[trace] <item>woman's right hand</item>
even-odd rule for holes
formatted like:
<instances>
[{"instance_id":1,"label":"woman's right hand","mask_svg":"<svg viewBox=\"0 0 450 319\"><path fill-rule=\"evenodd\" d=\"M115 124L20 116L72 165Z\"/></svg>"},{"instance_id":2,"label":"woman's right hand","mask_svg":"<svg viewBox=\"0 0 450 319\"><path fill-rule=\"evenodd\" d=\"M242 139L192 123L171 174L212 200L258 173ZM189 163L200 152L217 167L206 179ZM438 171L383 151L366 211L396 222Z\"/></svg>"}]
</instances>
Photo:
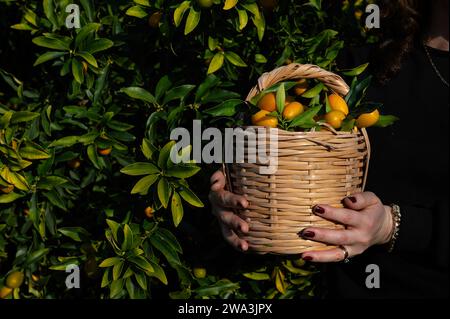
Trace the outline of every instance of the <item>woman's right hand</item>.
<instances>
[{"instance_id":1,"label":"woman's right hand","mask_svg":"<svg viewBox=\"0 0 450 319\"><path fill-rule=\"evenodd\" d=\"M236 249L240 251L248 251L248 243L239 237L239 235L247 233L249 231L249 227L248 223L233 212L232 209L240 209L248 207L248 201L244 196L238 195L225 190L226 180L224 174L219 170L212 175L211 180L211 186L209 195L209 199L212 205L212 212L218 219L222 233L227 242L231 244Z\"/></svg>"}]
</instances>

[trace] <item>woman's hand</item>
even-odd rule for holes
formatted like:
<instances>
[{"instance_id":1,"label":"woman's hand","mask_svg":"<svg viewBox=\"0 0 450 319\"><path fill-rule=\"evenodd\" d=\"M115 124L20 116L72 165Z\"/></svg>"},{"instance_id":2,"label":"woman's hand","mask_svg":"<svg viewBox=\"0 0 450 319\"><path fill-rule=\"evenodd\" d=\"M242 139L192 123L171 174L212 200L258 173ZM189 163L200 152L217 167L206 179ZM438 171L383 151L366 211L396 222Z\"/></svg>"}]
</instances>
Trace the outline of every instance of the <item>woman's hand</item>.
<instances>
[{"instance_id":1,"label":"woman's hand","mask_svg":"<svg viewBox=\"0 0 450 319\"><path fill-rule=\"evenodd\" d=\"M329 220L346 225L346 229L341 230L337 230L309 227L302 230L298 235L302 238L337 246L341 245L345 247L350 257L360 254L373 245L384 244L388 242L393 228L393 224L390 206L383 205L380 199L374 194L370 192L364 192L347 197L343 201L345 208L336 208L326 205L317 205L313 207L313 212L317 215ZM346 255L342 248L335 248L333 249L318 251L310 251L302 254L303 260L318 262L331 262L342 261Z\"/></svg>"},{"instance_id":2,"label":"woman's hand","mask_svg":"<svg viewBox=\"0 0 450 319\"><path fill-rule=\"evenodd\" d=\"M248 243L239 237L239 235L247 233L249 229L248 223L242 219L231 210L234 209L240 209L248 207L248 202L244 196L237 195L225 190L226 181L224 174L220 171L216 171L211 178L211 187L209 195L209 199L212 205L212 213L218 218L224 238L236 249L242 251L248 251Z\"/></svg>"}]
</instances>

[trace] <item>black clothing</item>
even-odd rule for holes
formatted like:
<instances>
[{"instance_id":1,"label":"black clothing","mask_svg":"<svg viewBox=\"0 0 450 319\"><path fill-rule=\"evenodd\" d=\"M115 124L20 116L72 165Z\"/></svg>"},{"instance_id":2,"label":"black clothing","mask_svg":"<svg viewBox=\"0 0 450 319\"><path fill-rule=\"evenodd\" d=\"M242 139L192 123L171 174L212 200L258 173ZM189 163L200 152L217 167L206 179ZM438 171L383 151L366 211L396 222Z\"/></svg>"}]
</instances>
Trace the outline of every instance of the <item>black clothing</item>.
<instances>
[{"instance_id":1,"label":"black clothing","mask_svg":"<svg viewBox=\"0 0 450 319\"><path fill-rule=\"evenodd\" d=\"M328 265L329 298L432 298L437 297L448 298L449 210L449 89L439 78L433 68L422 46L418 45L404 62L399 74L384 86L372 86L368 93L368 99L385 104L380 113L396 115L401 119L389 128L368 128L372 149L372 156L366 190L374 192L385 204L396 203L401 207L402 220L398 239L393 253L387 253L384 247L373 247L361 255L353 258L349 264ZM449 80L449 67L448 52L441 51L429 48L432 60L445 79ZM367 275L365 267L370 264L379 265L381 282L379 289L368 289L365 283ZM344 58L346 66L356 66L369 60L368 50L357 50Z\"/></svg>"}]
</instances>

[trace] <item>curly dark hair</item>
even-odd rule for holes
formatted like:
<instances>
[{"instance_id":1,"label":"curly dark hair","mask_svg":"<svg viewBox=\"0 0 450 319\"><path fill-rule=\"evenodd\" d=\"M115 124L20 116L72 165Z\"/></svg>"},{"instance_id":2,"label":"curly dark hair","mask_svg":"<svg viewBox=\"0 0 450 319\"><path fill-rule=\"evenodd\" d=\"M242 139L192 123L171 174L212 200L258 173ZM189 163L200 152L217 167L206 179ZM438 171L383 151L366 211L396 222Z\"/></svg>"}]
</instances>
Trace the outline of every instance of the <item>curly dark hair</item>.
<instances>
[{"instance_id":1,"label":"curly dark hair","mask_svg":"<svg viewBox=\"0 0 450 319\"><path fill-rule=\"evenodd\" d=\"M428 21L430 13L430 2L421 0L380 0L376 2L380 6L381 14L380 43L372 59L375 77L380 84L384 84L396 75L399 71L403 62L420 39L425 26Z\"/></svg>"}]
</instances>

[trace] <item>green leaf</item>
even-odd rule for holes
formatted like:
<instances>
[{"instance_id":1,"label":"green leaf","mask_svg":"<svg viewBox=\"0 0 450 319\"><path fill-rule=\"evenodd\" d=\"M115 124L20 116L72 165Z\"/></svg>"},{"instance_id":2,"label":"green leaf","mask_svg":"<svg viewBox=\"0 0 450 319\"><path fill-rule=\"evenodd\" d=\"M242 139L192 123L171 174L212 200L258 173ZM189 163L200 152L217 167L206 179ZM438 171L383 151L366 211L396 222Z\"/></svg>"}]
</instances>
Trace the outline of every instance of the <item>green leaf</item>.
<instances>
[{"instance_id":1,"label":"green leaf","mask_svg":"<svg viewBox=\"0 0 450 319\"><path fill-rule=\"evenodd\" d=\"M263 15L261 14L259 18L255 17L252 18L252 20L257 29L257 32L259 41L262 41L264 36L266 24L265 23L265 19Z\"/></svg>"},{"instance_id":2,"label":"green leaf","mask_svg":"<svg viewBox=\"0 0 450 319\"><path fill-rule=\"evenodd\" d=\"M266 280L270 280L270 276L266 273L251 272L249 273L243 273L242 275L247 278L253 280L259 281Z\"/></svg>"},{"instance_id":3,"label":"green leaf","mask_svg":"<svg viewBox=\"0 0 450 319\"><path fill-rule=\"evenodd\" d=\"M313 118L315 117L320 110L322 106L318 105L309 109L292 120L289 126L290 127L310 128L315 126L317 124L316 123Z\"/></svg>"},{"instance_id":4,"label":"green leaf","mask_svg":"<svg viewBox=\"0 0 450 319\"><path fill-rule=\"evenodd\" d=\"M123 266L124 266L124 262L122 259L121 261L113 266L113 280L117 280L119 279L122 272Z\"/></svg>"},{"instance_id":5,"label":"green leaf","mask_svg":"<svg viewBox=\"0 0 450 319\"><path fill-rule=\"evenodd\" d=\"M142 141L141 149L145 157L149 160L151 160L156 149L148 139L144 138Z\"/></svg>"},{"instance_id":6,"label":"green leaf","mask_svg":"<svg viewBox=\"0 0 450 319\"><path fill-rule=\"evenodd\" d=\"M79 139L79 137L77 136L68 136L61 138L52 142L49 146L50 147L68 147L78 143Z\"/></svg>"},{"instance_id":7,"label":"green leaf","mask_svg":"<svg viewBox=\"0 0 450 319\"><path fill-rule=\"evenodd\" d=\"M96 147L92 144L88 146L87 150L87 154L89 159L92 163L96 169L100 170L101 168L99 158L97 154Z\"/></svg>"},{"instance_id":8,"label":"green leaf","mask_svg":"<svg viewBox=\"0 0 450 319\"><path fill-rule=\"evenodd\" d=\"M26 21L36 27L38 26L37 21L37 16L34 12L29 9L25 9L24 11L24 15L23 16Z\"/></svg>"},{"instance_id":9,"label":"green leaf","mask_svg":"<svg viewBox=\"0 0 450 319\"><path fill-rule=\"evenodd\" d=\"M48 51L50 52L47 52L38 57L38 58L33 65L34 66L47 62L54 59L58 58L67 54L67 52L52 51Z\"/></svg>"},{"instance_id":10,"label":"green leaf","mask_svg":"<svg viewBox=\"0 0 450 319\"><path fill-rule=\"evenodd\" d=\"M322 10L321 9L321 0L309 0L308 6L309 5L313 7L318 11Z\"/></svg>"},{"instance_id":11,"label":"green leaf","mask_svg":"<svg viewBox=\"0 0 450 319\"><path fill-rule=\"evenodd\" d=\"M321 82L320 82L312 88L308 90L302 94L302 97L307 98L313 98L320 94L325 87L325 85Z\"/></svg>"},{"instance_id":12,"label":"green leaf","mask_svg":"<svg viewBox=\"0 0 450 319\"><path fill-rule=\"evenodd\" d=\"M150 0L133 0L134 3L135 1L135 3L143 6L150 7Z\"/></svg>"},{"instance_id":13,"label":"green leaf","mask_svg":"<svg viewBox=\"0 0 450 319\"><path fill-rule=\"evenodd\" d=\"M208 38L208 47L210 51L215 51L218 47L219 49L219 43L218 39L214 38L210 36Z\"/></svg>"},{"instance_id":14,"label":"green leaf","mask_svg":"<svg viewBox=\"0 0 450 319\"><path fill-rule=\"evenodd\" d=\"M108 219L106 221L110 229L111 229L114 240L116 240L117 242L118 236L118 232L120 228L120 224L112 220Z\"/></svg>"},{"instance_id":15,"label":"green leaf","mask_svg":"<svg viewBox=\"0 0 450 319\"><path fill-rule=\"evenodd\" d=\"M25 262L25 265L30 265L35 263L38 261L50 252L50 249L48 248L43 248L38 250L33 252L34 253L29 254Z\"/></svg>"},{"instance_id":16,"label":"green leaf","mask_svg":"<svg viewBox=\"0 0 450 319\"><path fill-rule=\"evenodd\" d=\"M225 54L225 58L234 65L240 67L247 67L247 64L235 53L231 51L226 51Z\"/></svg>"},{"instance_id":17,"label":"green leaf","mask_svg":"<svg viewBox=\"0 0 450 319\"><path fill-rule=\"evenodd\" d=\"M130 258L129 257L129 261L133 263L143 270L150 273L154 272L154 269L150 263L144 257L140 256L134 256Z\"/></svg>"},{"instance_id":18,"label":"green leaf","mask_svg":"<svg viewBox=\"0 0 450 319\"><path fill-rule=\"evenodd\" d=\"M349 93L346 95L345 100L350 110L356 108L363 98L367 89L368 89L372 80L372 76L368 76L361 81L353 81Z\"/></svg>"},{"instance_id":19,"label":"green leaf","mask_svg":"<svg viewBox=\"0 0 450 319\"><path fill-rule=\"evenodd\" d=\"M246 9L246 10L250 12L257 18L261 18L261 14L258 6L257 3L245 3L241 5Z\"/></svg>"},{"instance_id":20,"label":"green leaf","mask_svg":"<svg viewBox=\"0 0 450 319\"><path fill-rule=\"evenodd\" d=\"M354 127L356 120L351 118L347 118L342 122L341 131L351 131Z\"/></svg>"},{"instance_id":21,"label":"green leaf","mask_svg":"<svg viewBox=\"0 0 450 319\"><path fill-rule=\"evenodd\" d=\"M86 39L92 34L97 31L101 26L101 24L97 23L88 23L79 30L75 39L75 48L77 48L77 50L85 39Z\"/></svg>"},{"instance_id":22,"label":"green leaf","mask_svg":"<svg viewBox=\"0 0 450 319\"><path fill-rule=\"evenodd\" d=\"M81 57L87 62L93 66L97 68L98 66L97 61L91 53L84 51L80 51L82 52L78 52L76 55Z\"/></svg>"},{"instance_id":23,"label":"green leaf","mask_svg":"<svg viewBox=\"0 0 450 319\"><path fill-rule=\"evenodd\" d=\"M14 192L8 194L4 194L0 195L0 204L7 204L12 202L18 199L19 198L23 197L24 195L19 194Z\"/></svg>"},{"instance_id":24,"label":"green leaf","mask_svg":"<svg viewBox=\"0 0 450 319\"><path fill-rule=\"evenodd\" d=\"M239 0L225 0L225 1L223 9L225 10L229 10L233 8L237 5L238 1Z\"/></svg>"},{"instance_id":25,"label":"green leaf","mask_svg":"<svg viewBox=\"0 0 450 319\"><path fill-rule=\"evenodd\" d=\"M101 288L105 288L106 287L110 284L109 273L109 268L107 268L104 272L103 277L102 275Z\"/></svg>"},{"instance_id":26,"label":"green leaf","mask_svg":"<svg viewBox=\"0 0 450 319\"><path fill-rule=\"evenodd\" d=\"M167 260L172 266L176 265L180 265L181 261L180 260L177 252L181 252L180 251L175 249L176 248L172 245L171 245L170 241L167 241L167 237L163 236L160 232L155 232L150 238L149 236L149 240L153 247L154 247L162 253Z\"/></svg>"},{"instance_id":27,"label":"green leaf","mask_svg":"<svg viewBox=\"0 0 450 319\"><path fill-rule=\"evenodd\" d=\"M43 36L40 36L33 39L32 42L37 45L42 47L63 51L69 51L70 49L70 44L60 40L47 37Z\"/></svg>"},{"instance_id":28,"label":"green leaf","mask_svg":"<svg viewBox=\"0 0 450 319\"><path fill-rule=\"evenodd\" d=\"M172 197L171 204L171 208L172 216L175 227L177 227L181 221L183 217L183 208L180 196L177 192L174 192Z\"/></svg>"},{"instance_id":29,"label":"green leaf","mask_svg":"<svg viewBox=\"0 0 450 319\"><path fill-rule=\"evenodd\" d=\"M175 165L167 170L166 173L167 176L175 177L180 178L187 178L191 177L196 174L200 171L200 167L192 165L193 164L185 164L181 163L176 165Z\"/></svg>"},{"instance_id":30,"label":"green leaf","mask_svg":"<svg viewBox=\"0 0 450 319\"><path fill-rule=\"evenodd\" d=\"M181 99L184 100L189 93L195 88L195 85L183 85L170 89L172 90L167 91L164 98L163 104L167 104L169 102L177 99Z\"/></svg>"},{"instance_id":31,"label":"green leaf","mask_svg":"<svg viewBox=\"0 0 450 319\"><path fill-rule=\"evenodd\" d=\"M163 268L155 262L149 261L153 268L154 268L154 272L149 275L158 279L165 285L169 284L165 273Z\"/></svg>"},{"instance_id":32,"label":"green leaf","mask_svg":"<svg viewBox=\"0 0 450 319\"><path fill-rule=\"evenodd\" d=\"M126 88L122 88L120 91L126 94L130 97L132 98L141 100L152 104L156 104L156 100L154 96L151 93L144 89L139 87L130 87Z\"/></svg>"},{"instance_id":33,"label":"green leaf","mask_svg":"<svg viewBox=\"0 0 450 319\"><path fill-rule=\"evenodd\" d=\"M135 277L138 284L142 289L147 290L147 279L144 273L140 272L139 273L135 273Z\"/></svg>"},{"instance_id":34,"label":"green leaf","mask_svg":"<svg viewBox=\"0 0 450 319\"><path fill-rule=\"evenodd\" d=\"M158 159L158 163L157 163L159 168L164 170L167 166L167 163L169 159L172 148L174 148L176 143L175 141L171 140L161 149Z\"/></svg>"},{"instance_id":35,"label":"green leaf","mask_svg":"<svg viewBox=\"0 0 450 319\"><path fill-rule=\"evenodd\" d=\"M158 197L160 201L164 208L167 208L169 204L170 197L173 190L172 189L168 182L166 178L161 178L158 183L157 187L157 191Z\"/></svg>"},{"instance_id":36,"label":"green leaf","mask_svg":"<svg viewBox=\"0 0 450 319\"><path fill-rule=\"evenodd\" d=\"M40 116L40 113L34 112L24 111L20 111L18 112L14 112L11 117L10 122L12 124L16 124L18 123L31 121Z\"/></svg>"},{"instance_id":37,"label":"green leaf","mask_svg":"<svg viewBox=\"0 0 450 319\"><path fill-rule=\"evenodd\" d=\"M220 104L214 107L208 109L203 112L205 113L216 117L223 116L230 117L235 115L237 112L237 106L243 104L243 101L238 99L232 99L223 102Z\"/></svg>"},{"instance_id":38,"label":"green leaf","mask_svg":"<svg viewBox=\"0 0 450 319\"><path fill-rule=\"evenodd\" d=\"M88 42L85 47L85 51L86 51L92 54L109 49L109 48L113 47L114 43L114 42L108 39L102 38L98 39L96 39Z\"/></svg>"},{"instance_id":39,"label":"green leaf","mask_svg":"<svg viewBox=\"0 0 450 319\"><path fill-rule=\"evenodd\" d=\"M179 253L182 253L182 248L174 234L168 230L160 226L157 230L153 235L152 238L155 239L162 244L170 249ZM153 244L156 242L152 242Z\"/></svg>"},{"instance_id":40,"label":"green leaf","mask_svg":"<svg viewBox=\"0 0 450 319\"><path fill-rule=\"evenodd\" d=\"M83 67L81 62L74 58L73 60L72 58L72 73L76 81L81 84L84 82L84 78Z\"/></svg>"},{"instance_id":41,"label":"green leaf","mask_svg":"<svg viewBox=\"0 0 450 319\"><path fill-rule=\"evenodd\" d=\"M85 12L89 22L91 22L93 21L95 17L94 16L95 12L93 4L93 0L80 0L80 2Z\"/></svg>"},{"instance_id":42,"label":"green leaf","mask_svg":"<svg viewBox=\"0 0 450 319\"><path fill-rule=\"evenodd\" d=\"M30 146L25 146L27 147L20 148L20 150L19 152L21 156L22 157L26 159L33 160L40 160L49 158L50 156L47 152L34 148Z\"/></svg>"},{"instance_id":43,"label":"green leaf","mask_svg":"<svg viewBox=\"0 0 450 319\"><path fill-rule=\"evenodd\" d=\"M133 233L129 225L127 224L125 224L123 230L124 236L124 240L122 243L122 251L126 251L133 247Z\"/></svg>"},{"instance_id":44,"label":"green leaf","mask_svg":"<svg viewBox=\"0 0 450 319\"><path fill-rule=\"evenodd\" d=\"M286 93L284 83L281 83L281 84L278 89L276 95L276 99L277 109L279 114L282 114L285 106L286 97Z\"/></svg>"},{"instance_id":45,"label":"green leaf","mask_svg":"<svg viewBox=\"0 0 450 319\"><path fill-rule=\"evenodd\" d=\"M35 30L34 28L26 23L21 23L19 24L15 24L11 26L12 29L24 31L30 31Z\"/></svg>"},{"instance_id":46,"label":"green leaf","mask_svg":"<svg viewBox=\"0 0 450 319\"><path fill-rule=\"evenodd\" d=\"M142 7L138 6L132 6L134 7L130 7L126 12L126 15L135 17L139 18L143 18L147 16L148 14Z\"/></svg>"},{"instance_id":47,"label":"green leaf","mask_svg":"<svg viewBox=\"0 0 450 319\"><path fill-rule=\"evenodd\" d=\"M211 74L217 71L223 66L224 60L224 54L223 52L219 52L215 54L210 63L207 74Z\"/></svg>"},{"instance_id":48,"label":"green leaf","mask_svg":"<svg viewBox=\"0 0 450 319\"><path fill-rule=\"evenodd\" d=\"M155 91L155 95L157 101L158 99L158 102L161 98L172 85L172 83L167 75L165 76L163 76L158 82Z\"/></svg>"},{"instance_id":49,"label":"green leaf","mask_svg":"<svg viewBox=\"0 0 450 319\"><path fill-rule=\"evenodd\" d=\"M64 201L61 198L59 194L55 190L51 190L51 191L44 193L43 194L53 205L60 208L65 211L67 211L67 208Z\"/></svg>"},{"instance_id":50,"label":"green leaf","mask_svg":"<svg viewBox=\"0 0 450 319\"><path fill-rule=\"evenodd\" d=\"M50 190L57 186L59 186L68 183L68 180L65 178L57 176L45 176L41 178L37 184L37 188L42 189Z\"/></svg>"},{"instance_id":51,"label":"green leaf","mask_svg":"<svg viewBox=\"0 0 450 319\"><path fill-rule=\"evenodd\" d=\"M174 22L176 27L178 27L180 25L184 15L187 10L190 6L191 5L191 1L184 1L175 9L174 14Z\"/></svg>"},{"instance_id":52,"label":"green leaf","mask_svg":"<svg viewBox=\"0 0 450 319\"><path fill-rule=\"evenodd\" d=\"M135 185L131 191L131 194L135 194L138 193L142 195L146 195L147 194L150 187L158 180L159 176L160 175L149 175L140 179Z\"/></svg>"},{"instance_id":53,"label":"green leaf","mask_svg":"<svg viewBox=\"0 0 450 319\"><path fill-rule=\"evenodd\" d=\"M227 279L222 279L218 281L211 285L206 287L202 287L195 289L196 294L201 297L204 296L217 296L226 293L230 293L239 289L240 287L238 283L234 283L230 281Z\"/></svg>"},{"instance_id":54,"label":"green leaf","mask_svg":"<svg viewBox=\"0 0 450 319\"><path fill-rule=\"evenodd\" d=\"M383 128L391 125L395 122L399 120L399 118L395 116L391 115L380 115L380 117L378 121L374 126L379 127L383 127Z\"/></svg>"},{"instance_id":55,"label":"green leaf","mask_svg":"<svg viewBox=\"0 0 450 319\"><path fill-rule=\"evenodd\" d=\"M193 31L196 28L200 21L201 15L201 11L197 11L194 7L191 7L189 11L189 13L186 22L184 34L187 35Z\"/></svg>"},{"instance_id":56,"label":"green leaf","mask_svg":"<svg viewBox=\"0 0 450 319\"><path fill-rule=\"evenodd\" d=\"M193 206L196 207L204 207L204 205L201 200L197 197L195 193L187 187L185 185L179 192L180 196L187 202Z\"/></svg>"},{"instance_id":57,"label":"green leaf","mask_svg":"<svg viewBox=\"0 0 450 319\"><path fill-rule=\"evenodd\" d=\"M112 257L104 260L99 264L99 268L100 267L104 268L113 266L121 262L123 259L119 257Z\"/></svg>"},{"instance_id":58,"label":"green leaf","mask_svg":"<svg viewBox=\"0 0 450 319\"><path fill-rule=\"evenodd\" d=\"M58 228L58 232L72 239L77 242L82 242L84 238L88 238L90 234L83 228L81 227L65 227L63 228Z\"/></svg>"},{"instance_id":59,"label":"green leaf","mask_svg":"<svg viewBox=\"0 0 450 319\"><path fill-rule=\"evenodd\" d=\"M127 131L133 128L135 126L133 125L119 121L113 120L111 120L106 123L108 127L109 127L114 130L119 131L123 131L121 132Z\"/></svg>"},{"instance_id":60,"label":"green leaf","mask_svg":"<svg viewBox=\"0 0 450 319\"><path fill-rule=\"evenodd\" d=\"M264 55L260 54L256 54L255 57L255 61L256 63L260 63L263 64L268 62L266 57Z\"/></svg>"},{"instance_id":61,"label":"green leaf","mask_svg":"<svg viewBox=\"0 0 450 319\"><path fill-rule=\"evenodd\" d=\"M121 173L128 175L135 176L143 175L156 174L160 172L160 170L154 164L150 163L141 162L137 162L137 163L132 164L125 167L121 169Z\"/></svg>"},{"instance_id":62,"label":"green leaf","mask_svg":"<svg viewBox=\"0 0 450 319\"><path fill-rule=\"evenodd\" d=\"M53 0L43 0L43 7L45 15L52 24L54 30L58 25L58 22L55 16L55 10Z\"/></svg>"},{"instance_id":63,"label":"green leaf","mask_svg":"<svg viewBox=\"0 0 450 319\"><path fill-rule=\"evenodd\" d=\"M366 63L349 70L343 70L342 73L343 75L350 76L357 76L364 72L368 66L369 64L370 63Z\"/></svg>"},{"instance_id":64,"label":"green leaf","mask_svg":"<svg viewBox=\"0 0 450 319\"><path fill-rule=\"evenodd\" d=\"M249 18L248 17L247 11L240 9L236 9L238 13L239 23L239 30L241 30L241 31L247 26Z\"/></svg>"}]
</instances>

